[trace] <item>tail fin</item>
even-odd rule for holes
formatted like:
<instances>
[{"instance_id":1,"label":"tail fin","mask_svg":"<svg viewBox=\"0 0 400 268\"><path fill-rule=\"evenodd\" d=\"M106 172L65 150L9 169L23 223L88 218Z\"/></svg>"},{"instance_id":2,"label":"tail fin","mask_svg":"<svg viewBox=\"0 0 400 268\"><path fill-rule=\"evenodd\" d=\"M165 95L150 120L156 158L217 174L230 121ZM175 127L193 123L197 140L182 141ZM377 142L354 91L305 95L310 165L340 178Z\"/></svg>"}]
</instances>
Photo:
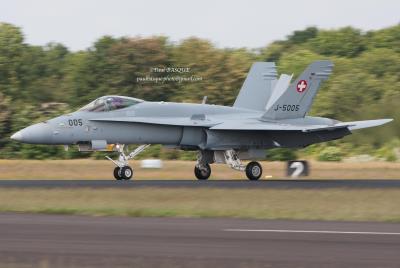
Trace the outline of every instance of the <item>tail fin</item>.
<instances>
[{"instance_id":1,"label":"tail fin","mask_svg":"<svg viewBox=\"0 0 400 268\"><path fill-rule=\"evenodd\" d=\"M255 62L252 66L233 105L233 107L250 109L262 111L265 111L265 107L271 95L272 90L275 85L277 75L275 63L271 62Z\"/></svg>"},{"instance_id":2,"label":"tail fin","mask_svg":"<svg viewBox=\"0 0 400 268\"><path fill-rule=\"evenodd\" d=\"M322 81L326 80L332 72L333 64L331 61L323 60L325 61L316 61L309 65L303 73L285 90L274 90L270 99L271 101L266 108L267 112L262 117L266 119L288 119L305 117L311 106ZM275 100L273 104L271 100Z\"/></svg>"},{"instance_id":3,"label":"tail fin","mask_svg":"<svg viewBox=\"0 0 400 268\"><path fill-rule=\"evenodd\" d=\"M271 96L268 101L265 108L265 111L268 111L274 104L279 98L279 97L283 95L288 88L293 75L281 74L281 75L278 81L277 81L273 90L273 94L271 94Z\"/></svg>"}]
</instances>

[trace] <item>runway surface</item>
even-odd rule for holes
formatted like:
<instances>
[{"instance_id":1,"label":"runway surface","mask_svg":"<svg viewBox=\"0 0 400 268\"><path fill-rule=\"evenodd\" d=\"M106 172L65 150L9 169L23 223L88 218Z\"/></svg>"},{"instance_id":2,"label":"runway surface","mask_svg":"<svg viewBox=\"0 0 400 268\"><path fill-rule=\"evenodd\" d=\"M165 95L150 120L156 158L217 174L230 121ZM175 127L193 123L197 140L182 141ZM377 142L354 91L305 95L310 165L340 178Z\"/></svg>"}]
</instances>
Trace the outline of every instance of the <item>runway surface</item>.
<instances>
[{"instance_id":1,"label":"runway surface","mask_svg":"<svg viewBox=\"0 0 400 268\"><path fill-rule=\"evenodd\" d=\"M211 180L207 181L187 180L142 180L118 181L110 179L111 180L0 180L0 188L8 187L21 188L33 188L37 187L52 188L78 188L82 187L105 188L128 188L151 187L164 187L175 188L179 187L196 188L208 187L217 188L253 188L290 189L303 188L307 189L320 188L400 188L400 180L369 179L367 180L339 180L335 179L331 180L269 180L252 181L242 180Z\"/></svg>"},{"instance_id":2,"label":"runway surface","mask_svg":"<svg viewBox=\"0 0 400 268\"><path fill-rule=\"evenodd\" d=\"M319 267L399 267L400 259L400 224L376 223L299 221L280 221L221 219L134 218L39 215L20 214L0 214L0 266L15 267Z\"/></svg>"}]
</instances>

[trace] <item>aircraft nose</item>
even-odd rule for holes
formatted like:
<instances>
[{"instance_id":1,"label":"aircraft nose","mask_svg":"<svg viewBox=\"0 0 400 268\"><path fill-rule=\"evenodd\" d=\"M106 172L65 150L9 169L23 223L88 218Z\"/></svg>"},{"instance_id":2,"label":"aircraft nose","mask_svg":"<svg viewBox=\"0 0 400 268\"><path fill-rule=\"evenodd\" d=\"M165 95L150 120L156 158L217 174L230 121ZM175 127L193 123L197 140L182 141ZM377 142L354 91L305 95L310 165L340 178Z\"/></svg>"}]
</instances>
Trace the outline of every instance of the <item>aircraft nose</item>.
<instances>
[{"instance_id":1,"label":"aircraft nose","mask_svg":"<svg viewBox=\"0 0 400 268\"><path fill-rule=\"evenodd\" d=\"M52 139L52 133L51 129L49 125L45 123L40 123L33 125L19 131L13 134L10 138L14 140L26 143L37 144L50 144Z\"/></svg>"},{"instance_id":2,"label":"aircraft nose","mask_svg":"<svg viewBox=\"0 0 400 268\"><path fill-rule=\"evenodd\" d=\"M23 137L22 136L21 131L17 131L19 132L14 133L10 138L17 141L22 141Z\"/></svg>"}]
</instances>

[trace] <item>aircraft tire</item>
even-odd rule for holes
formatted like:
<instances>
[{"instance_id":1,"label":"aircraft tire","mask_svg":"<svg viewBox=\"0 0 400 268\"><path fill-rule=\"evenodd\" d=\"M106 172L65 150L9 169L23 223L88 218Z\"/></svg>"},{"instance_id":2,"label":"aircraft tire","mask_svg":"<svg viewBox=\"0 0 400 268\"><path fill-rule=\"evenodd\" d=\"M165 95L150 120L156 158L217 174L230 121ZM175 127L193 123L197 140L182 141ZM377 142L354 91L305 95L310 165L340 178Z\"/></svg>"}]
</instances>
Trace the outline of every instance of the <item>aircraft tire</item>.
<instances>
[{"instance_id":1,"label":"aircraft tire","mask_svg":"<svg viewBox=\"0 0 400 268\"><path fill-rule=\"evenodd\" d=\"M133 171L131 167L127 166L123 166L125 167L122 167L120 172L121 176L122 179L125 180L129 180L131 179L133 175Z\"/></svg>"},{"instance_id":2,"label":"aircraft tire","mask_svg":"<svg viewBox=\"0 0 400 268\"><path fill-rule=\"evenodd\" d=\"M197 165L195 166L194 171L195 175L198 180L206 180L210 177L211 173L211 168L209 164L207 163L204 168L201 169L197 167Z\"/></svg>"},{"instance_id":3,"label":"aircraft tire","mask_svg":"<svg viewBox=\"0 0 400 268\"><path fill-rule=\"evenodd\" d=\"M262 173L262 168L260 164L258 162L252 161L253 162L248 163L245 170L247 178L252 181L257 180L261 177Z\"/></svg>"},{"instance_id":4,"label":"aircraft tire","mask_svg":"<svg viewBox=\"0 0 400 268\"><path fill-rule=\"evenodd\" d=\"M120 175L120 167L115 167L114 171L113 172L114 178L117 180L122 180L122 177Z\"/></svg>"}]
</instances>

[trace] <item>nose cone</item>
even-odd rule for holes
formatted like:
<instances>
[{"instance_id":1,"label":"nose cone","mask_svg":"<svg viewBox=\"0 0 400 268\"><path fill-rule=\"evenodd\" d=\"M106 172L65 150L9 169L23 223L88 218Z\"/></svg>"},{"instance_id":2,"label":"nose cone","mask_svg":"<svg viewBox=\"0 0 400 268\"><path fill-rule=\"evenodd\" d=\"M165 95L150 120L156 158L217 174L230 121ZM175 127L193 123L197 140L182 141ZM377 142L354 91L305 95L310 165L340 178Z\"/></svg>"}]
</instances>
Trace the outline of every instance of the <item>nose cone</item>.
<instances>
[{"instance_id":1,"label":"nose cone","mask_svg":"<svg viewBox=\"0 0 400 268\"><path fill-rule=\"evenodd\" d=\"M17 131L19 132L14 133L10 138L17 141L22 141L23 138L22 137L21 131Z\"/></svg>"},{"instance_id":2,"label":"nose cone","mask_svg":"<svg viewBox=\"0 0 400 268\"><path fill-rule=\"evenodd\" d=\"M21 130L17 132L11 136L11 139L21 142L35 144L51 144L52 138L52 132L51 128L48 124L44 123L40 123L33 125Z\"/></svg>"}]
</instances>

